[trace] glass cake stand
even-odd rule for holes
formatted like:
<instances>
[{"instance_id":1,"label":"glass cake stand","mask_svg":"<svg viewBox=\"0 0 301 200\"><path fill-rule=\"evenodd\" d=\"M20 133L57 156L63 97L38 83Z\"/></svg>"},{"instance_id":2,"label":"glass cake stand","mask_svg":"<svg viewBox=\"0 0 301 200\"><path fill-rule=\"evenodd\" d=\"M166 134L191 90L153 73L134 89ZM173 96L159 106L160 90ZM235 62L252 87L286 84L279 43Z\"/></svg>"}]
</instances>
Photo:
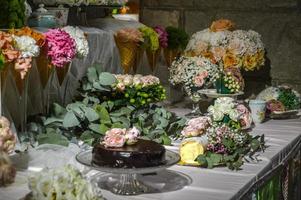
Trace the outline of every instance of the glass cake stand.
<instances>
[{"instance_id":1,"label":"glass cake stand","mask_svg":"<svg viewBox=\"0 0 301 200\"><path fill-rule=\"evenodd\" d=\"M115 168L104 166L99 166L92 163L92 149L81 152L76 155L76 160L80 163L86 166L95 170L103 172L108 173L113 176L108 176L107 180L107 188L112 192L119 195L135 195L145 193L152 190L146 185L137 179L137 176L141 174L149 174L157 172L165 169L179 162L180 158L178 154L173 152L169 150L166 150L165 159L165 163L161 165L153 167L137 168ZM120 176L116 179L117 174Z\"/></svg>"}]
</instances>

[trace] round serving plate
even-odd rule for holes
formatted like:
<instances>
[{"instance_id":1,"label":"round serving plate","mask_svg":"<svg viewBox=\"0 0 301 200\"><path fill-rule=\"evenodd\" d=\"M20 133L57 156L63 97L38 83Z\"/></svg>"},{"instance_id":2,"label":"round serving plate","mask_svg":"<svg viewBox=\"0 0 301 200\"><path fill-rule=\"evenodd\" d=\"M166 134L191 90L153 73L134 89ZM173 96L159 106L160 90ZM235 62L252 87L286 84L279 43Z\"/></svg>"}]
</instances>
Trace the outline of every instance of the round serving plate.
<instances>
[{"instance_id":1,"label":"round serving plate","mask_svg":"<svg viewBox=\"0 0 301 200\"><path fill-rule=\"evenodd\" d=\"M269 116L271 119L287 119L294 118L298 116L299 110L290 110L288 111L276 111L272 112Z\"/></svg>"},{"instance_id":2,"label":"round serving plate","mask_svg":"<svg viewBox=\"0 0 301 200\"><path fill-rule=\"evenodd\" d=\"M139 194L146 193L152 190L151 188L136 178L139 174L149 174L157 172L165 169L179 162L180 156L176 153L166 149L165 159L165 163L161 165L153 167L137 168L115 168L104 166L99 166L92 163L92 149L81 152L76 155L76 160L80 163L95 170L107 173L110 173L106 179L106 188L113 193L120 195L135 195ZM116 179L116 175L118 176Z\"/></svg>"},{"instance_id":3,"label":"round serving plate","mask_svg":"<svg viewBox=\"0 0 301 200\"><path fill-rule=\"evenodd\" d=\"M245 93L241 91L237 93L231 94L224 94L218 93L216 89L204 89L197 91L201 94L205 95L210 98L228 97L236 97L244 94Z\"/></svg>"}]
</instances>

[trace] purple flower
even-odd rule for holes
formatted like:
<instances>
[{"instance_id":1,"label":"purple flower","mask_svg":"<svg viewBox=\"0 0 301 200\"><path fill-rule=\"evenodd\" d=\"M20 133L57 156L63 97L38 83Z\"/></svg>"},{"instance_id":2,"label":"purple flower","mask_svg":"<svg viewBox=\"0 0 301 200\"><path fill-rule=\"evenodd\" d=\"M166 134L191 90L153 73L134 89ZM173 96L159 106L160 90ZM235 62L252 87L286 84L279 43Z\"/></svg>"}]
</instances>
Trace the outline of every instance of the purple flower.
<instances>
[{"instance_id":1,"label":"purple flower","mask_svg":"<svg viewBox=\"0 0 301 200\"><path fill-rule=\"evenodd\" d=\"M160 46L163 48L167 48L168 46L168 34L165 29L165 28L161 26L157 26L153 29L158 33L159 37Z\"/></svg>"}]
</instances>

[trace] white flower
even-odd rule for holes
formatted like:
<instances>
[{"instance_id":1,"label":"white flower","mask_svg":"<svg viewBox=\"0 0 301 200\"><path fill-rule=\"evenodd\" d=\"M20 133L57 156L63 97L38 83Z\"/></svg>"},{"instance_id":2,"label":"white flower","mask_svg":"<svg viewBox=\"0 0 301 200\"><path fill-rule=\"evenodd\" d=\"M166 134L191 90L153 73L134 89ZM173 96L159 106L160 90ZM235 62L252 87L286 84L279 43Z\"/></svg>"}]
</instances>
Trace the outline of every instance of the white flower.
<instances>
[{"instance_id":1,"label":"white flower","mask_svg":"<svg viewBox=\"0 0 301 200\"><path fill-rule=\"evenodd\" d=\"M32 57L36 57L39 55L40 51L39 47L36 43L36 41L32 38L28 36L16 36L14 35L13 37L16 43L16 47L21 53L21 57L25 58Z\"/></svg>"},{"instance_id":2,"label":"white flower","mask_svg":"<svg viewBox=\"0 0 301 200\"><path fill-rule=\"evenodd\" d=\"M125 142L129 145L136 143L138 138L140 135L140 131L135 127L132 128L128 130L127 131L125 137L127 141Z\"/></svg>"},{"instance_id":3,"label":"white flower","mask_svg":"<svg viewBox=\"0 0 301 200\"><path fill-rule=\"evenodd\" d=\"M126 75L123 80L123 84L127 86L134 84L133 83L133 76L131 75Z\"/></svg>"},{"instance_id":4,"label":"white flower","mask_svg":"<svg viewBox=\"0 0 301 200\"><path fill-rule=\"evenodd\" d=\"M228 114L231 120L232 119L233 121L237 121L239 117L239 115L240 115L238 111L234 109L231 110L230 111L229 109Z\"/></svg>"},{"instance_id":5,"label":"white flower","mask_svg":"<svg viewBox=\"0 0 301 200\"><path fill-rule=\"evenodd\" d=\"M32 200L52 200L54 199L59 200L65 199L72 200L103 200L100 190L89 182L85 180L82 176L79 171L69 165L62 168L56 169L45 169L41 172L29 178L29 187L32 192Z\"/></svg>"},{"instance_id":6,"label":"white flower","mask_svg":"<svg viewBox=\"0 0 301 200\"><path fill-rule=\"evenodd\" d=\"M67 26L62 29L67 32L74 40L76 44L76 49L77 55L79 58L86 57L88 55L89 51L89 47L88 42L84 33L81 29L77 27Z\"/></svg>"}]
</instances>

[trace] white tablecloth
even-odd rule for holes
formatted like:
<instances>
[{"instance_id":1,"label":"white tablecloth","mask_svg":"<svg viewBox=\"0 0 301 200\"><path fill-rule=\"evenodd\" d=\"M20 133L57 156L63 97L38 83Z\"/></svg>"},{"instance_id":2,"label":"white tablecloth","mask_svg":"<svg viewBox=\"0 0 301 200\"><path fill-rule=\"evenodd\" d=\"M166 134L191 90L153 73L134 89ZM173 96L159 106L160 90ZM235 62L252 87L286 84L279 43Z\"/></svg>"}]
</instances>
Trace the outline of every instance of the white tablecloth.
<instances>
[{"instance_id":1,"label":"white tablecloth","mask_svg":"<svg viewBox=\"0 0 301 200\"><path fill-rule=\"evenodd\" d=\"M234 198L242 192L249 189L258 179L268 172L280 165L293 148L301 149L301 118L297 119L283 120L271 120L254 128L251 134L265 134L268 147L265 152L260 154L261 161L257 163L245 163L240 171L232 171L224 167L212 169L206 169L194 167L174 166L169 169L158 174L145 176L143 179L146 183L157 189L157 192L135 196L117 196L106 190L103 190L104 197L108 199L125 200L125 199L134 200L181 200L185 199L190 200L224 200ZM76 146L72 145L64 150L64 155L52 154L47 151L47 161L40 163L36 161L45 154L33 149L29 154L14 158L15 162L22 163L23 167L19 163L19 169L15 183L9 187L0 189L0 200L16 200L25 196L29 191L27 187L26 178L28 171L25 169L29 166L34 167L45 167L43 166L56 167L66 163L70 163L82 168L74 159L71 155L75 155L79 150Z\"/></svg>"}]
</instances>

